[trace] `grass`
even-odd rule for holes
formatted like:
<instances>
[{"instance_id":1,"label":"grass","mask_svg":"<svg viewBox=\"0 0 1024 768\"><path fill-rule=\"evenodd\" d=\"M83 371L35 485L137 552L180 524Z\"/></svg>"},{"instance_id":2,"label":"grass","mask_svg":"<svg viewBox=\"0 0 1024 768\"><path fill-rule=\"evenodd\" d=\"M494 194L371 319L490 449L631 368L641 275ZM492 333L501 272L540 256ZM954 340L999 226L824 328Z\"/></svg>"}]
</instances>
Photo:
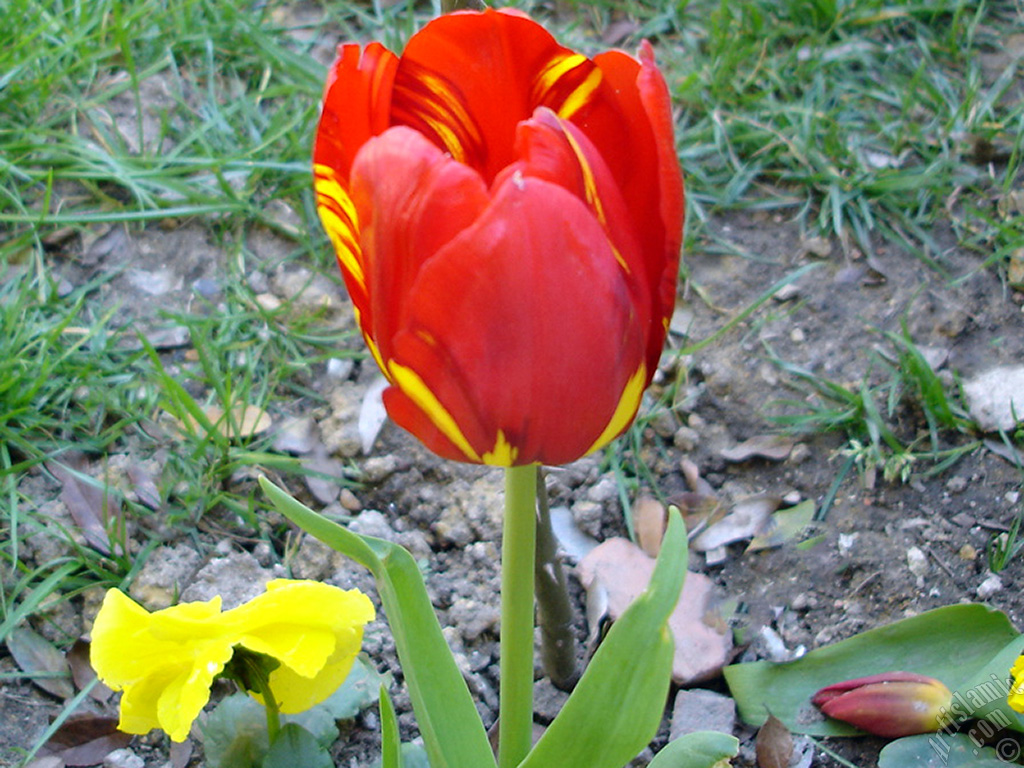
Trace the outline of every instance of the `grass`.
<instances>
[{"instance_id":1,"label":"grass","mask_svg":"<svg viewBox=\"0 0 1024 768\"><path fill-rule=\"evenodd\" d=\"M771 421L798 434L840 432L847 442L841 450L860 471L867 485L873 488L877 471L881 470L884 480L906 482L916 474L926 477L942 472L964 455L979 448L982 442L973 435L974 426L960 402L956 382L945 382L934 370L904 327L901 334L888 333L880 334L889 345L873 355L873 367L857 385L842 384L775 357L773 361L787 374L802 398L775 402Z\"/></svg>"},{"instance_id":2,"label":"grass","mask_svg":"<svg viewBox=\"0 0 1024 768\"><path fill-rule=\"evenodd\" d=\"M90 585L123 583L140 563L70 546L60 561L41 566L24 557L26 536L47 527L24 481L48 460L74 448L99 461L121 452L161 458L159 514L127 497L120 499L132 521L152 522L157 515L187 531L212 514L227 514L253 528L250 497L231 478L252 463L298 473L295 461L272 453L267 436L240 439L208 416L214 404L229 414L239 404L273 412L319 397L310 377L329 356L360 352L360 345L318 315L262 306L246 279L257 262L245 244L252 231L268 228L294 245L284 260L338 277L313 209L307 162L324 74L323 55L338 39L381 39L395 50L437 7L333 2L322 7L240 0L0 0L0 215L0 502L5 574L0 592L0 639L55 596L67 597ZM982 254L979 269L1002 270L1024 244L1024 225L1001 204L1020 183L1024 147L1024 98L1012 59L995 56L1011 34L1024 32L1024 11L1018 2L835 0L604 0L596 3L515 3L545 20L562 39L591 52L606 46L600 36L621 18L635 22L624 48L645 36L653 40L676 102L680 158L687 176L690 211L687 246L726 251L733 247L707 226L713 214L730 210L771 210L798 222L806 234L834 236L846 249L870 253L879 242L893 242L941 272L945 265L931 229L948 223L959 243ZM888 336L891 359L877 358L874 380L851 388L781 364L814 397L812 410L783 417L790 428L844 433L852 462L898 478L925 462L933 472L973 443L952 437L969 432L954 392L924 364L911 338ZM201 226L225 257L220 298L164 315L165 323L188 328L196 358L186 359L136 343L117 306L99 301L108 273L65 291L60 286L61 261L76 258L76 246L118 226L132 231L184 223ZM625 486L650 479L641 455L641 420L610 460ZM182 435L150 423L160 415L197 425Z\"/></svg>"}]
</instances>

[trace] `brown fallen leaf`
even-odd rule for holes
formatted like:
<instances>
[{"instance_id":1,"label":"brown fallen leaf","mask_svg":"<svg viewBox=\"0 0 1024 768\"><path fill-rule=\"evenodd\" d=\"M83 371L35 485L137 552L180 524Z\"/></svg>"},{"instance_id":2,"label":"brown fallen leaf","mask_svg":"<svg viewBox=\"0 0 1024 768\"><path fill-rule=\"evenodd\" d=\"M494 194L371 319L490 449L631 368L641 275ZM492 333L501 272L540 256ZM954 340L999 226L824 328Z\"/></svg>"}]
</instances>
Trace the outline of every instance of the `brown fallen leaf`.
<instances>
[{"instance_id":1,"label":"brown fallen leaf","mask_svg":"<svg viewBox=\"0 0 1024 768\"><path fill-rule=\"evenodd\" d=\"M6 643L9 651L20 669L31 677L31 681L40 688L62 699L67 699L74 695L70 667L64 655L46 639L34 631L26 627L17 627L8 635Z\"/></svg>"},{"instance_id":2,"label":"brown fallen leaf","mask_svg":"<svg viewBox=\"0 0 1024 768\"><path fill-rule=\"evenodd\" d=\"M735 463L758 457L779 461L784 460L789 456L795 444L792 438L781 435L766 434L754 436L733 447L719 451L722 458Z\"/></svg>"},{"instance_id":3,"label":"brown fallen leaf","mask_svg":"<svg viewBox=\"0 0 1024 768\"><path fill-rule=\"evenodd\" d=\"M271 427L272 419L266 411L256 406L237 402L228 414L219 406L211 404L202 408L203 414L219 435L234 440L246 439L261 434ZM191 414L185 414L179 424L183 432L198 432L204 428Z\"/></svg>"},{"instance_id":4,"label":"brown fallen leaf","mask_svg":"<svg viewBox=\"0 0 1024 768\"><path fill-rule=\"evenodd\" d=\"M778 496L760 495L743 499L736 503L730 512L718 522L711 526L693 541L693 547L698 551L708 551L735 542L755 537L763 531L769 520L771 515L781 505L781 500Z\"/></svg>"},{"instance_id":5,"label":"brown fallen leaf","mask_svg":"<svg viewBox=\"0 0 1024 768\"><path fill-rule=\"evenodd\" d=\"M112 550L108 529L111 520L119 520L121 514L120 501L109 487L101 486L88 475L86 461L80 453L69 452L62 455L62 461L51 460L45 463L46 469L62 484L61 498L73 520L78 526L89 545L106 555L111 554Z\"/></svg>"},{"instance_id":6,"label":"brown fallen leaf","mask_svg":"<svg viewBox=\"0 0 1024 768\"><path fill-rule=\"evenodd\" d=\"M132 483L136 498L142 504L155 512L162 507L162 500L159 490L153 477L145 468L138 464L131 464L127 469L128 478Z\"/></svg>"},{"instance_id":7,"label":"brown fallen leaf","mask_svg":"<svg viewBox=\"0 0 1024 768\"><path fill-rule=\"evenodd\" d=\"M673 665L673 680L681 686L716 677L728 660L732 647L732 633L714 618L718 610L713 604L714 586L709 578L700 573L689 572L677 605L668 622L676 641ZM589 603L599 603L610 619L616 620L649 584L655 561L629 540L613 537L592 550L577 566L577 574L587 593Z\"/></svg>"},{"instance_id":8,"label":"brown fallen leaf","mask_svg":"<svg viewBox=\"0 0 1024 768\"><path fill-rule=\"evenodd\" d=\"M669 504L678 508L683 516L689 538L691 541L724 517L728 511L722 502L714 495L707 495L696 492L684 492L668 497Z\"/></svg>"},{"instance_id":9,"label":"brown fallen leaf","mask_svg":"<svg viewBox=\"0 0 1024 768\"><path fill-rule=\"evenodd\" d=\"M80 690L84 689L96 678L96 674L90 663L90 642L80 637L66 653L66 659L70 668L72 679L76 688ZM92 688L89 695L94 699L102 703L108 701L113 694L112 690L101 682L97 682Z\"/></svg>"},{"instance_id":10,"label":"brown fallen leaf","mask_svg":"<svg viewBox=\"0 0 1024 768\"><path fill-rule=\"evenodd\" d=\"M133 736L117 730L118 718L96 715L88 713L69 717L46 743L43 748L48 754L58 757L68 766L92 766L101 764L110 752L127 747Z\"/></svg>"},{"instance_id":11,"label":"brown fallen leaf","mask_svg":"<svg viewBox=\"0 0 1024 768\"><path fill-rule=\"evenodd\" d=\"M768 718L758 731L755 742L755 751L759 768L788 768L794 749L792 735L783 723L773 715L769 714Z\"/></svg>"},{"instance_id":12,"label":"brown fallen leaf","mask_svg":"<svg viewBox=\"0 0 1024 768\"><path fill-rule=\"evenodd\" d=\"M171 742L169 753L171 768L186 768L190 761L193 751L193 745L191 739L187 739L182 742Z\"/></svg>"},{"instance_id":13,"label":"brown fallen leaf","mask_svg":"<svg viewBox=\"0 0 1024 768\"><path fill-rule=\"evenodd\" d=\"M815 505L813 500L808 499L794 506L778 510L772 514L769 520L762 530L752 539L746 550L748 553L765 549L777 547L798 536L811 524L815 511Z\"/></svg>"},{"instance_id":14,"label":"brown fallen leaf","mask_svg":"<svg viewBox=\"0 0 1024 768\"><path fill-rule=\"evenodd\" d=\"M639 496L632 505L631 512L637 542L642 550L651 557L657 557L660 550L666 527L667 516L665 506L654 497L645 494Z\"/></svg>"}]
</instances>

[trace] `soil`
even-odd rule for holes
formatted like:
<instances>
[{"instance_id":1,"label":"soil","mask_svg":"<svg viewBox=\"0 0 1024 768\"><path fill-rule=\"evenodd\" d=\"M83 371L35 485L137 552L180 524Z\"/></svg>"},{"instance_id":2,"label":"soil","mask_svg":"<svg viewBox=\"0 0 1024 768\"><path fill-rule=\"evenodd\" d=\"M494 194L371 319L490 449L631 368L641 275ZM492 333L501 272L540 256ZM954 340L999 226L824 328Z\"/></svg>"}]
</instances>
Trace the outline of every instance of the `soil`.
<instances>
[{"instance_id":1,"label":"soil","mask_svg":"<svg viewBox=\"0 0 1024 768\"><path fill-rule=\"evenodd\" d=\"M811 252L794 224L768 216L732 214L711 221L707 239L687 255L689 279L674 328L685 328L690 341L705 338L774 283L807 262L820 264L779 297L768 301L721 341L683 359L669 352L649 398L642 450L656 483L643 489L670 498L688 489L680 462L690 460L721 497L729 501L760 493L823 502L841 470L841 435L807 435L783 462L759 458L728 463L720 452L748 438L774 431L767 415L780 410L777 401L799 399L790 377L769 359L772 355L844 384L880 377L876 355L887 346L880 331L899 332L904 323L917 344L947 351L944 368L963 377L1024 358L1022 296L1007 290L993 270L977 270L980 257L951 245L937 256L947 275L909 254L881 245L872 260L817 242ZM787 651L811 649L934 607L978 599L978 589L989 576L986 554L990 539L1020 513L1021 473L998 455L980 448L937 476L916 472L906 484L851 471L841 482L826 518L804 534L824 538L809 550L789 544L745 555L745 543L732 545L723 564L707 565L700 553L691 556L691 568L711 577L722 600L738 607L729 622L740 638L757 638L764 626L774 629ZM360 530L403 542L422 561L430 593L488 726L496 715L501 472L440 461L395 426L386 423L369 456L349 455L346 474L359 483L326 511L351 515ZM53 267L73 286L104 270L119 272L93 299L100 304L120 303L119 323L148 334L167 325L160 311L183 311L196 301L196 286L218 285L221 256L206 232L186 223L174 229L106 230L118 247L93 249L94 258L56 258ZM373 591L369 576L308 540L297 543L272 513L260 514L265 537L230 518L215 520L197 537L163 529L166 544L194 547L202 561L248 550L266 567ZM571 508L581 529L599 540L627 533L610 469L593 457L548 472L551 504ZM314 417L324 443L351 455L344 417L378 376L368 360L347 369L344 380L311 370L320 400L278 403L275 425L296 414ZM0 696L0 761L16 761L15 750L33 742L61 704L32 685L5 683ZM263 265L249 276L256 288L285 293L296 284L330 295L330 319L347 324L347 301L338 287L277 258L289 245L270 232L258 232L252 249L264 255ZM385 623L378 621L367 632L365 650L379 669L395 673L395 702L405 734L415 735L415 724ZM371 709L348 727L338 753L338 765L370 766L378 745L375 713ZM1020 626L1022 565L1016 557L982 595ZM41 472L25 478L21 493L43 514L62 515L56 481ZM830 746L858 766L873 765L882 741L856 739L833 742ZM68 634L87 630L96 597L75 598L71 614L48 617ZM168 760L160 737L138 739L134 748L153 767ZM541 680L538 684L539 721L556 711L561 695ZM897 411L900 432L913 435L925 423L909 404ZM735 648L737 659L763 658L769 650L757 641ZM586 637L582 589L571 579L581 641ZM683 382L672 410L655 404L676 377ZM37 565L62 553L60 545L30 545ZM751 729L737 725L737 734L747 739L738 765L752 765ZM149 459L141 439L122 448L131 460ZM285 478L297 495L319 507L301 482ZM710 242L731 244L737 255L711 253ZM152 527L138 526L133 535L140 542L154 535ZM907 557L913 547L927 555L923 563ZM179 350L166 353L169 360L185 366ZM813 765L838 765L820 754ZM669 716L654 747L666 739ZM719 678L703 686L726 690ZM190 764L203 765L198 746Z\"/></svg>"}]
</instances>

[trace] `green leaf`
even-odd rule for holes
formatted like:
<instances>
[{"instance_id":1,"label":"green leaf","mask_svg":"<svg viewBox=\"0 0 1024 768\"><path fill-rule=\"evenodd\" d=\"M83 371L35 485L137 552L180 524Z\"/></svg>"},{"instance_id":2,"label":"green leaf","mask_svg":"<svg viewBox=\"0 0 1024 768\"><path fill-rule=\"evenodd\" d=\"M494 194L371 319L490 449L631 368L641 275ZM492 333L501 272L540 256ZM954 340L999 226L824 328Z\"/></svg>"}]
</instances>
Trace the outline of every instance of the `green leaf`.
<instances>
[{"instance_id":1,"label":"green leaf","mask_svg":"<svg viewBox=\"0 0 1024 768\"><path fill-rule=\"evenodd\" d=\"M327 709L336 720L347 720L355 718L360 712L376 703L382 686L390 683L390 675L381 675L364 656L359 656L353 666L351 672L337 691L319 705Z\"/></svg>"},{"instance_id":2,"label":"green leaf","mask_svg":"<svg viewBox=\"0 0 1024 768\"><path fill-rule=\"evenodd\" d=\"M711 768L736 756L739 750L739 740L728 734L710 731L701 731L684 735L672 741L656 754L653 760L648 764L648 768Z\"/></svg>"},{"instance_id":3,"label":"green leaf","mask_svg":"<svg viewBox=\"0 0 1024 768\"><path fill-rule=\"evenodd\" d=\"M293 714L281 716L282 725L293 724L300 726L312 735L321 746L327 749L338 739L339 732L335 719L327 708L319 704L307 710Z\"/></svg>"},{"instance_id":4,"label":"green leaf","mask_svg":"<svg viewBox=\"0 0 1024 768\"><path fill-rule=\"evenodd\" d=\"M685 528L678 510L672 510L662 547L649 586L614 624L561 711L522 763L519 768L622 768L654 737L663 715L671 678L674 644L667 622L678 601L687 569L687 542Z\"/></svg>"},{"instance_id":5,"label":"green leaf","mask_svg":"<svg viewBox=\"0 0 1024 768\"><path fill-rule=\"evenodd\" d=\"M976 742L966 733L950 734L925 734L898 739L885 746L879 755L878 768L1007 768L1021 753L1016 740L1008 739L999 742L1000 750L1008 750L1001 759L996 749L982 746L981 741Z\"/></svg>"},{"instance_id":6,"label":"green leaf","mask_svg":"<svg viewBox=\"0 0 1024 768\"><path fill-rule=\"evenodd\" d=\"M296 723L289 723L282 728L262 763L262 768L334 768L333 760L325 748L319 744L315 737Z\"/></svg>"},{"instance_id":7,"label":"green leaf","mask_svg":"<svg viewBox=\"0 0 1024 768\"><path fill-rule=\"evenodd\" d=\"M400 745L400 754L404 768L431 768L426 751L421 744L413 742L407 742ZM371 764L370 768L382 768L382 761L378 760ZM385 768L387 764L383 764Z\"/></svg>"},{"instance_id":8,"label":"green leaf","mask_svg":"<svg viewBox=\"0 0 1024 768\"><path fill-rule=\"evenodd\" d=\"M1005 615L980 604L963 604L936 609L914 617L873 629L835 644L814 650L794 662L776 663L764 661L728 666L724 674L743 721L758 726L766 719L769 710L794 732L823 736L846 736L860 734L856 728L838 721L824 719L809 700L816 691L830 684L873 674L899 670L928 675L940 680L954 693L954 705L975 695L984 696L987 704L992 701L990 673L1005 680L1011 664L1024 642ZM987 681L989 685L980 693L978 687ZM1004 686L998 697L1005 698Z\"/></svg>"},{"instance_id":9,"label":"green leaf","mask_svg":"<svg viewBox=\"0 0 1024 768\"><path fill-rule=\"evenodd\" d=\"M414 709L432 768L483 768L496 765L487 736L472 698L442 633L416 562L406 550L388 541L356 534L319 515L292 498L261 476L260 485L278 511L308 533L334 549L361 563L373 573L395 642Z\"/></svg>"},{"instance_id":10,"label":"green leaf","mask_svg":"<svg viewBox=\"0 0 1024 768\"><path fill-rule=\"evenodd\" d=\"M383 684L379 689L380 714L381 718L382 764L383 768L403 768L400 737L398 723L392 703Z\"/></svg>"},{"instance_id":11,"label":"green leaf","mask_svg":"<svg viewBox=\"0 0 1024 768\"><path fill-rule=\"evenodd\" d=\"M260 764L270 747L266 727L266 715L263 706L246 694L240 693L225 697L209 714L202 725L204 752L208 763L219 768L251 768Z\"/></svg>"}]
</instances>

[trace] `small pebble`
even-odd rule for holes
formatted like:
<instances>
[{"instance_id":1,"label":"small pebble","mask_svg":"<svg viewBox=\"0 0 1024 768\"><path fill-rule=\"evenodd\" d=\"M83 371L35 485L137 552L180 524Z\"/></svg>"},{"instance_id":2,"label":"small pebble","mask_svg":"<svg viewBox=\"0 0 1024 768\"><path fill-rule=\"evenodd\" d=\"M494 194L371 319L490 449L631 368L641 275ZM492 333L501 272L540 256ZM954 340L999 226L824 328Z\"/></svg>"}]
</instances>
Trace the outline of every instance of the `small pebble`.
<instances>
[{"instance_id":1,"label":"small pebble","mask_svg":"<svg viewBox=\"0 0 1024 768\"><path fill-rule=\"evenodd\" d=\"M677 429L673 436L673 444L676 449L686 452L691 452L696 448L699 438L699 433L694 429L688 426L684 426Z\"/></svg>"},{"instance_id":2,"label":"small pebble","mask_svg":"<svg viewBox=\"0 0 1024 768\"><path fill-rule=\"evenodd\" d=\"M327 373L330 378L338 381L342 381L349 378L354 368L354 361L350 358L331 358L327 364Z\"/></svg>"},{"instance_id":3,"label":"small pebble","mask_svg":"<svg viewBox=\"0 0 1024 768\"><path fill-rule=\"evenodd\" d=\"M958 494L966 490L968 483L967 479L961 476L952 476L946 483L946 489L951 493Z\"/></svg>"},{"instance_id":4,"label":"small pebble","mask_svg":"<svg viewBox=\"0 0 1024 768\"><path fill-rule=\"evenodd\" d=\"M774 299L779 302L784 302L789 301L799 296L800 290L798 286L793 283L789 283L778 290L773 296Z\"/></svg>"},{"instance_id":5,"label":"small pebble","mask_svg":"<svg viewBox=\"0 0 1024 768\"><path fill-rule=\"evenodd\" d=\"M1001 578L995 574L991 574L977 587L976 594L979 599L985 600L999 593L1003 588L1003 584Z\"/></svg>"},{"instance_id":6,"label":"small pebble","mask_svg":"<svg viewBox=\"0 0 1024 768\"><path fill-rule=\"evenodd\" d=\"M200 278L193 283L193 288L194 292L206 299L212 299L218 295L221 291L220 285L215 280L208 278Z\"/></svg>"},{"instance_id":7,"label":"small pebble","mask_svg":"<svg viewBox=\"0 0 1024 768\"><path fill-rule=\"evenodd\" d=\"M145 761L129 749L125 748L115 750L107 754L104 758L102 764L103 768L145 768Z\"/></svg>"},{"instance_id":8,"label":"small pebble","mask_svg":"<svg viewBox=\"0 0 1024 768\"><path fill-rule=\"evenodd\" d=\"M908 549L906 554L908 567L912 574L916 576L919 584L923 584L924 577L928 572L929 568L927 555L918 547L912 547Z\"/></svg>"},{"instance_id":9,"label":"small pebble","mask_svg":"<svg viewBox=\"0 0 1024 768\"><path fill-rule=\"evenodd\" d=\"M968 543L962 546L958 552L958 555L962 560L970 562L976 560L978 555L976 548Z\"/></svg>"}]
</instances>

